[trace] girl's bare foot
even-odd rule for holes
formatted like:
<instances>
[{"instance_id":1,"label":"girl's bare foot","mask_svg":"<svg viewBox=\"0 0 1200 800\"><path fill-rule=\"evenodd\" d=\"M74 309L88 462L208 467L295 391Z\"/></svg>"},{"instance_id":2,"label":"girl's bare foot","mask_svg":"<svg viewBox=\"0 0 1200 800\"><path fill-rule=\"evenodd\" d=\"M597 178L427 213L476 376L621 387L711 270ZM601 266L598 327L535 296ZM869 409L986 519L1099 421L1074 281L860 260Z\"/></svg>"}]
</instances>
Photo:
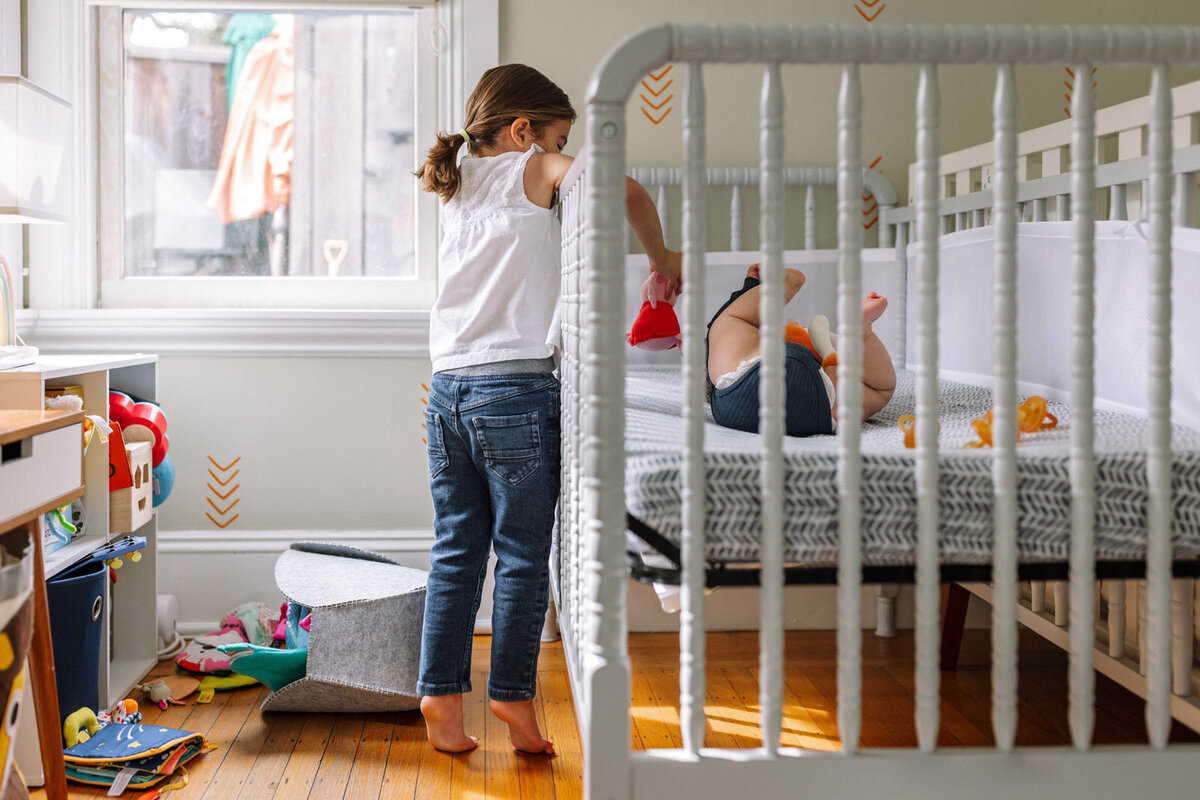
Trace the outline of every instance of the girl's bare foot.
<instances>
[{"instance_id":1,"label":"girl's bare foot","mask_svg":"<svg viewBox=\"0 0 1200 800\"><path fill-rule=\"evenodd\" d=\"M510 741L517 750L532 754L554 754L554 744L542 736L538 727L535 710L532 701L504 702L492 699L490 703L491 710L497 717L509 726Z\"/></svg>"},{"instance_id":2,"label":"girl's bare foot","mask_svg":"<svg viewBox=\"0 0 1200 800\"><path fill-rule=\"evenodd\" d=\"M862 306L863 320L863 331L864 337L872 333L872 323L878 319L884 312L887 306L887 300L875 292L871 292L864 301Z\"/></svg>"},{"instance_id":3,"label":"girl's bare foot","mask_svg":"<svg viewBox=\"0 0 1200 800\"><path fill-rule=\"evenodd\" d=\"M466 736L463 726L462 694L457 695L427 696L422 697L420 707L426 723L429 742L436 749L447 752L456 753L465 752L475 748L478 743L477 737Z\"/></svg>"}]
</instances>

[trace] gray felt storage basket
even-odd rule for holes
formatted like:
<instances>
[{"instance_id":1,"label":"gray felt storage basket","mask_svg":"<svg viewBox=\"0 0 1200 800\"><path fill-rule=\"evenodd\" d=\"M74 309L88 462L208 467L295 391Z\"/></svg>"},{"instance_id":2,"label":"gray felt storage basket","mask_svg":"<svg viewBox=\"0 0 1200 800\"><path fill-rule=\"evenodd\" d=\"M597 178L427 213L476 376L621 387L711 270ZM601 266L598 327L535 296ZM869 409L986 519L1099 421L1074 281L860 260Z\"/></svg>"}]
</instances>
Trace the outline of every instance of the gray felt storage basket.
<instances>
[{"instance_id":1,"label":"gray felt storage basket","mask_svg":"<svg viewBox=\"0 0 1200 800\"><path fill-rule=\"evenodd\" d=\"M384 556L360 549L324 543L297 542L277 560L275 571L276 584L287 598L311 610L306 676L269 695L262 705L263 710L351 712L414 710L420 703L416 692L427 573L400 565Z\"/></svg>"}]
</instances>

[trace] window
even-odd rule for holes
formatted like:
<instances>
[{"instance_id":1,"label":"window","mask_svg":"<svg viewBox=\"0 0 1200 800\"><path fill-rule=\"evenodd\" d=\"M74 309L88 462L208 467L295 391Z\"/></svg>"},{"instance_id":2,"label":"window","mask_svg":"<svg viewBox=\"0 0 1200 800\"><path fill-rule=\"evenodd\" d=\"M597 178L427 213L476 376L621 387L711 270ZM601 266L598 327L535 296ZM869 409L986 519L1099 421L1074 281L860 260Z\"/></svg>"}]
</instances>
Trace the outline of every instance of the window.
<instances>
[{"instance_id":1,"label":"window","mask_svg":"<svg viewBox=\"0 0 1200 800\"><path fill-rule=\"evenodd\" d=\"M421 308L431 304L435 282L436 200L418 190L412 173L436 129L435 11L411 7L282 11L273 4L270 12L101 7L98 11L100 157L99 162L100 304L108 307Z\"/></svg>"}]
</instances>

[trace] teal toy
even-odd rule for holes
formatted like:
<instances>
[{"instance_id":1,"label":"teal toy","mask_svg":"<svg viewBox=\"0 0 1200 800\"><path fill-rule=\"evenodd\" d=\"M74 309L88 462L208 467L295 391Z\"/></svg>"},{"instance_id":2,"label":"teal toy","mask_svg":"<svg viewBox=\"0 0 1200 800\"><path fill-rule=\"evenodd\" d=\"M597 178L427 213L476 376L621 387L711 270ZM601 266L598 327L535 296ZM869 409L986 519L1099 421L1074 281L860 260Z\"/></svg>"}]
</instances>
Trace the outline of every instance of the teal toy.
<instances>
[{"instance_id":1,"label":"teal toy","mask_svg":"<svg viewBox=\"0 0 1200 800\"><path fill-rule=\"evenodd\" d=\"M305 677L308 653L307 649L279 649L246 643L219 645L217 649L230 656L229 667L233 672L255 678L274 692Z\"/></svg>"}]
</instances>

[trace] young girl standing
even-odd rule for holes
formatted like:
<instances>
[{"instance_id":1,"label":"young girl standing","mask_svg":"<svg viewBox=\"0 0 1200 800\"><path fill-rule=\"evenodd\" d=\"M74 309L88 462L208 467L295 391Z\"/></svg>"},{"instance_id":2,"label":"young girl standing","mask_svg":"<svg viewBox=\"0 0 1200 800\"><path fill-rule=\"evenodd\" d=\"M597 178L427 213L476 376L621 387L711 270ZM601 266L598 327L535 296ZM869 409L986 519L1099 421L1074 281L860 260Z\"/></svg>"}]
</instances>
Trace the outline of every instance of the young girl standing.
<instances>
[{"instance_id":1,"label":"young girl standing","mask_svg":"<svg viewBox=\"0 0 1200 800\"><path fill-rule=\"evenodd\" d=\"M487 689L492 713L508 724L513 747L531 753L553 753L553 744L539 732L533 703L541 631L548 600L551 536L559 490L559 386L553 358L560 279L560 224L555 211L558 190L573 160L561 154L576 114L564 92L539 72L525 65L509 64L486 71L468 100L464 128L454 134L441 133L417 174L426 189L443 199L439 294L431 315L430 347L434 371L426 416L429 469L436 539L428 578L418 690L431 744L442 751L462 752L478 744L464 729L462 695L469 691L473 631L491 547L497 556L493 599L491 665ZM651 268L676 283L680 275L680 254L665 248L657 215L645 189L629 179L626 197L630 222L649 257ZM469 149L459 166L456 159L463 144Z\"/></svg>"}]
</instances>

